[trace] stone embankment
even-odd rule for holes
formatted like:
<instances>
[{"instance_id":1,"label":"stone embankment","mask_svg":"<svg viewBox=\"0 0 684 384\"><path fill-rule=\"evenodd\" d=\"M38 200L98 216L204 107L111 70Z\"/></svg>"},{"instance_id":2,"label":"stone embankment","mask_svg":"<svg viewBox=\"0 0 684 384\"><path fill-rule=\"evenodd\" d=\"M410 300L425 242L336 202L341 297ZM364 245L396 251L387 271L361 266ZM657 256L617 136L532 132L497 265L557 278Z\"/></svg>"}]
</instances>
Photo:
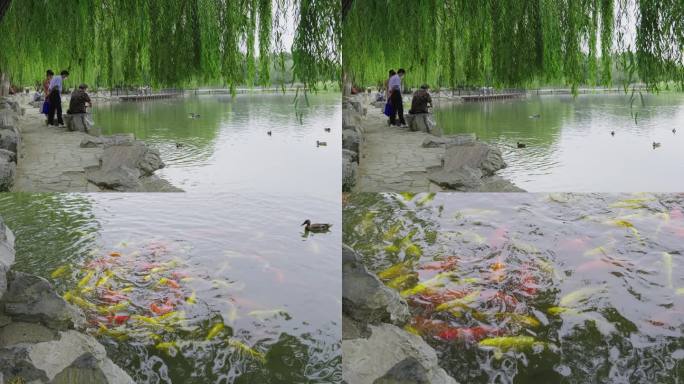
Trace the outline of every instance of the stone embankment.
<instances>
[{"instance_id":1,"label":"stone embankment","mask_svg":"<svg viewBox=\"0 0 684 384\"><path fill-rule=\"evenodd\" d=\"M429 192L448 191L481 192L519 192L524 191L495 173L506 166L500 150L478 140L473 134L444 136L429 115L419 115L414 118L411 126L420 130L413 130L388 126L386 116L381 112L385 102L366 103L366 95L357 95L346 98L343 103L343 190L357 192Z\"/></svg>"},{"instance_id":2,"label":"stone embankment","mask_svg":"<svg viewBox=\"0 0 684 384\"><path fill-rule=\"evenodd\" d=\"M0 383L65 384L124 384L135 383L130 376L108 358L104 347L94 338L84 333L85 318L78 308L71 306L56 292L48 281L40 277L11 270L14 259L14 236L0 218Z\"/></svg>"},{"instance_id":3,"label":"stone embankment","mask_svg":"<svg viewBox=\"0 0 684 384\"><path fill-rule=\"evenodd\" d=\"M2 99L0 103L0 147L8 152L0 151L0 190L23 192L84 192L107 191L140 192L177 192L181 190L155 175L155 171L164 167L159 152L131 136L101 136L84 115L71 116L70 126L73 130L46 126L44 116L40 114L37 106L40 102L28 104L22 109L17 101Z\"/></svg>"},{"instance_id":4,"label":"stone embankment","mask_svg":"<svg viewBox=\"0 0 684 384\"><path fill-rule=\"evenodd\" d=\"M343 246L343 321L342 325L343 337L342 347L343 381L349 384L383 384L406 383L437 384L454 384L458 383L439 366L436 352L420 337L405 331L402 327L410 319L410 312L406 303L397 292L388 288L372 273L367 270L357 253L347 246Z\"/></svg>"}]
</instances>

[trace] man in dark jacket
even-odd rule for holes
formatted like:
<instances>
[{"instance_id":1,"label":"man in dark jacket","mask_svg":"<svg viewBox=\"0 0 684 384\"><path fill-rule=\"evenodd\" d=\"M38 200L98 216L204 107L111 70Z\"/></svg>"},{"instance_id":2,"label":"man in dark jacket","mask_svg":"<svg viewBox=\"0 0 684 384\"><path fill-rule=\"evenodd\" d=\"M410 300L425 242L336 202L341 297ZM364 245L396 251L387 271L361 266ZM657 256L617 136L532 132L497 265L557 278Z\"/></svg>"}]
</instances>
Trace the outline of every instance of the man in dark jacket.
<instances>
[{"instance_id":1,"label":"man in dark jacket","mask_svg":"<svg viewBox=\"0 0 684 384\"><path fill-rule=\"evenodd\" d=\"M408 113L412 114L429 113L429 108L432 107L432 100L430 95L428 91L429 88L427 84L423 84L413 95L411 108Z\"/></svg>"},{"instance_id":2,"label":"man in dark jacket","mask_svg":"<svg viewBox=\"0 0 684 384\"><path fill-rule=\"evenodd\" d=\"M80 84L78 89L73 92L71 96L69 107L67 111L68 114L82 114L87 113L86 104L89 106L92 106L91 100L89 96L86 92L87 90L87 84Z\"/></svg>"}]
</instances>

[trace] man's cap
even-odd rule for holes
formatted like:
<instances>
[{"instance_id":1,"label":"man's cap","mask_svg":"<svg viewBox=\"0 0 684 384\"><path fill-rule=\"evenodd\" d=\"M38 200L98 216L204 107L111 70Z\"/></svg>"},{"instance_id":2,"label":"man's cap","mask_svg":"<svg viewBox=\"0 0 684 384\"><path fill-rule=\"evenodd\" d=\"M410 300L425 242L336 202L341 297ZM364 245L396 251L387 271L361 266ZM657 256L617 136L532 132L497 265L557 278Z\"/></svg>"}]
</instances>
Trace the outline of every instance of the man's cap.
<instances>
[{"instance_id":1,"label":"man's cap","mask_svg":"<svg viewBox=\"0 0 684 384\"><path fill-rule=\"evenodd\" d=\"M422 84L420 88L422 89L426 89L425 90L429 89L429 88L428 84Z\"/></svg>"},{"instance_id":2,"label":"man's cap","mask_svg":"<svg viewBox=\"0 0 684 384\"><path fill-rule=\"evenodd\" d=\"M87 84L83 83L79 85L79 89L86 89L88 88Z\"/></svg>"}]
</instances>

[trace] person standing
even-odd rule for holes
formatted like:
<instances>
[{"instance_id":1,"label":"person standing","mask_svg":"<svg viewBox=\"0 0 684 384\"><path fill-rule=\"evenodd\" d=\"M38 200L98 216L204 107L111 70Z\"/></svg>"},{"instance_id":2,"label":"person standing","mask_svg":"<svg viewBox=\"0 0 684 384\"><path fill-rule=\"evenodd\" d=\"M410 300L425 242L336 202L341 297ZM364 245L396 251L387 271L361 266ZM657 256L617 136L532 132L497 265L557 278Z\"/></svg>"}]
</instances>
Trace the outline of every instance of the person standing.
<instances>
[{"instance_id":1,"label":"person standing","mask_svg":"<svg viewBox=\"0 0 684 384\"><path fill-rule=\"evenodd\" d=\"M390 95L389 83L389 79L397 73L392 69L390 69L388 78L386 79L384 84L385 94L385 100L388 101L389 101Z\"/></svg>"},{"instance_id":2,"label":"person standing","mask_svg":"<svg viewBox=\"0 0 684 384\"><path fill-rule=\"evenodd\" d=\"M62 93L63 81L67 79L69 75L69 71L63 70L58 76L54 76L50 82L49 87L49 102L48 121L48 125L52 125L56 126L60 125L64 125L62 114L61 95ZM55 113L57 116L57 122L55 122Z\"/></svg>"},{"instance_id":3,"label":"person standing","mask_svg":"<svg viewBox=\"0 0 684 384\"><path fill-rule=\"evenodd\" d=\"M44 81L43 82L43 93L46 100L48 99L49 93L49 89L50 83L52 79L54 76L54 72L50 69L49 68L46 72L46 77Z\"/></svg>"},{"instance_id":4,"label":"person standing","mask_svg":"<svg viewBox=\"0 0 684 384\"><path fill-rule=\"evenodd\" d=\"M403 101L401 91L401 85L402 79L405 74L405 70L402 68L400 68L395 75L390 78L388 82L388 87L390 91L390 102L393 108L393 112L390 116L390 125L402 126L406 125L404 118L403 111ZM397 114L398 116L398 122L397 119Z\"/></svg>"}]
</instances>

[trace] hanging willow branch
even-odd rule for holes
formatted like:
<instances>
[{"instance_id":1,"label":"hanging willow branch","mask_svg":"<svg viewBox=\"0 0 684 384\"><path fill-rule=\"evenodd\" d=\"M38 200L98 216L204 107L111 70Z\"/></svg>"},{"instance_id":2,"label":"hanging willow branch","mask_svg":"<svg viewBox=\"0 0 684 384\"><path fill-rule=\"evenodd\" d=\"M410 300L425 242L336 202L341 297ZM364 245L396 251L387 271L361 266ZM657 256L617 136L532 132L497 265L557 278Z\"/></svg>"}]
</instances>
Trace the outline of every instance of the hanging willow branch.
<instances>
[{"instance_id":1,"label":"hanging willow branch","mask_svg":"<svg viewBox=\"0 0 684 384\"><path fill-rule=\"evenodd\" d=\"M273 26L273 0L62 0L58 1L26 0L12 2L0 0L0 11L7 11L0 23L0 71L9 74L14 84L27 85L39 81L47 69L71 71L72 79L106 87L149 85L156 87L203 85L219 85L233 88L238 85L268 84L272 55L282 53L282 31ZM340 9L337 0L277 0L280 5L293 8L293 19L285 22L296 24L295 41L292 49L295 75L299 81L312 85L319 81L339 81L341 58L339 51Z\"/></svg>"},{"instance_id":2,"label":"hanging willow branch","mask_svg":"<svg viewBox=\"0 0 684 384\"><path fill-rule=\"evenodd\" d=\"M377 0L344 0L343 34L344 70L347 78L360 85L378 84L384 80L389 68L407 68L406 83L414 86L424 82L437 86L526 86L530 84L569 84L575 89L582 84L610 84L614 57L633 51L635 75L649 86L656 86L658 82L671 81L684 85L684 1L679 0ZM623 47L622 42L628 38L623 32L629 21L624 18L628 14L636 15L636 46Z\"/></svg>"}]
</instances>

